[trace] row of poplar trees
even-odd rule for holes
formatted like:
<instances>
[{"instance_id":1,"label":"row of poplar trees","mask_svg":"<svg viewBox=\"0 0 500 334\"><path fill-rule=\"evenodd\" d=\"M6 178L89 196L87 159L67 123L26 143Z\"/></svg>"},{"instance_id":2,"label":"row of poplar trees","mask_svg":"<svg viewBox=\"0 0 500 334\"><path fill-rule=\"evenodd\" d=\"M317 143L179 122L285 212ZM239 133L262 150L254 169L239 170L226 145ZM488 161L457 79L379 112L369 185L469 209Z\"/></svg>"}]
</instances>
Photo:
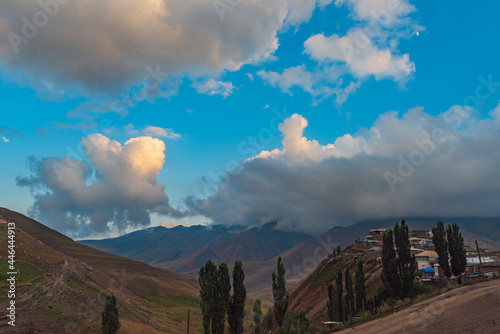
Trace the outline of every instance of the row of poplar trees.
<instances>
[{"instance_id":1,"label":"row of poplar trees","mask_svg":"<svg viewBox=\"0 0 500 334\"><path fill-rule=\"evenodd\" d=\"M244 275L243 266L241 261L236 261L233 270L233 280L232 293L229 273L229 269L226 263L222 263L217 267L213 261L209 260L201 268L199 272L200 295L201 301L200 301L203 317L203 326L205 334L220 334L224 332L226 317L231 333L238 334L243 332L243 322L245 314L244 308L247 294L244 282Z\"/></svg>"},{"instance_id":2,"label":"row of poplar trees","mask_svg":"<svg viewBox=\"0 0 500 334\"><path fill-rule=\"evenodd\" d=\"M403 218L400 224L396 223L394 230L390 230L384 233L382 257L383 268L382 279L384 283L383 292L378 296L382 299L393 298L405 299L404 298L410 297L414 282L417 266L415 256L411 256L411 247L409 239L409 229ZM466 270L466 254L464 244L464 240L457 224L453 223L445 228L443 221L438 221L435 227L432 228L433 240L434 247L439 257L438 262L441 270L446 278L451 277L451 273L457 277Z\"/></svg>"},{"instance_id":3,"label":"row of poplar trees","mask_svg":"<svg viewBox=\"0 0 500 334\"><path fill-rule=\"evenodd\" d=\"M433 238L433 242L435 249L439 257L438 261L440 268L446 278L450 278L452 273L459 278L459 283L461 283L460 275L465 271L467 263L464 241L458 225L453 223L445 228L443 221L438 221L435 227L432 228Z\"/></svg>"},{"instance_id":4,"label":"row of poplar trees","mask_svg":"<svg viewBox=\"0 0 500 334\"><path fill-rule=\"evenodd\" d=\"M382 299L393 298L403 299L409 296L412 289L415 277L415 271L417 268L415 256L411 254L411 246L409 238L409 229L404 219L402 219L400 224L397 222L394 227L394 231L390 230L384 233L383 238L382 263L383 265L382 280L384 284L384 288L383 292L380 296Z\"/></svg>"},{"instance_id":5,"label":"row of poplar trees","mask_svg":"<svg viewBox=\"0 0 500 334\"><path fill-rule=\"evenodd\" d=\"M327 310L330 320L341 322L346 320L364 311L366 301L365 278L362 259L356 262L356 268L354 288L353 287L353 281L349 266L346 267L344 275L341 269L337 273L335 280L335 285L329 283L327 287L328 297L327 306ZM344 282L345 284L345 294L344 291ZM342 280L344 276L346 280Z\"/></svg>"},{"instance_id":6,"label":"row of poplar trees","mask_svg":"<svg viewBox=\"0 0 500 334\"><path fill-rule=\"evenodd\" d=\"M220 334L224 333L226 314L230 333L237 334L243 333L243 325L245 314L244 308L247 294L244 282L245 277L241 261L236 261L233 270L233 279L232 294L228 267L226 263L222 263L217 267L213 261L209 260L200 269L199 273L200 295L200 302L203 318L203 326L205 334ZM289 299L289 295L286 289L286 281L285 276L286 270L281 258L279 256L277 266L277 272L272 272L272 286L274 301L274 307L269 309L266 319L268 330L272 330L274 322L281 328L288 309ZM253 310L254 314L254 329L255 333L260 333L262 321L261 301L257 299L254 304Z\"/></svg>"}]
</instances>

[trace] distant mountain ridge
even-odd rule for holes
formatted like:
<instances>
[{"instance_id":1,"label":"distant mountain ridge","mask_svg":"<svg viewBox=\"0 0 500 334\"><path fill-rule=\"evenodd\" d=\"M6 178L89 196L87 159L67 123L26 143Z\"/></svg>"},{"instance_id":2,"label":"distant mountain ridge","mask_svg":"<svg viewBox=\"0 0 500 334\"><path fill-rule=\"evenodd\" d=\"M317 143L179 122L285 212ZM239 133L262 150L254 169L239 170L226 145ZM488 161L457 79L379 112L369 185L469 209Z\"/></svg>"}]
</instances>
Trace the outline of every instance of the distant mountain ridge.
<instances>
[{"instance_id":1,"label":"distant mountain ridge","mask_svg":"<svg viewBox=\"0 0 500 334\"><path fill-rule=\"evenodd\" d=\"M160 226L145 229L126 234L122 236L115 238L96 240L80 240L79 243L84 244L103 251L141 261L150 264L154 264L160 262L173 261L185 255L198 250L203 247L217 243L230 237L244 229L240 226L227 227L223 225L213 225L205 226L199 225L187 227L180 225L172 228L168 228Z\"/></svg>"},{"instance_id":2,"label":"distant mountain ridge","mask_svg":"<svg viewBox=\"0 0 500 334\"><path fill-rule=\"evenodd\" d=\"M179 273L190 275L196 274L199 268L209 259L215 260L217 262L225 262L232 265L236 260L240 260L244 262L261 261L267 261L288 250L300 243L311 238L311 236L305 233L289 231L276 230L277 222L272 222L259 227L255 227L241 232L231 237L217 243L209 245L178 259L174 261L161 262L154 264L160 267Z\"/></svg>"},{"instance_id":3,"label":"distant mountain ridge","mask_svg":"<svg viewBox=\"0 0 500 334\"><path fill-rule=\"evenodd\" d=\"M276 229L278 222L270 222L259 227L255 227L245 230L241 226L225 227L224 225L194 226L189 227L179 226L173 228L157 227L150 228L130 233L117 238L97 240L79 240L80 243L114 254L130 258L180 273L192 275L209 259L219 262L233 263L237 260L248 261L266 261L290 249L301 242L312 238L308 234L290 231L283 231Z\"/></svg>"}]
</instances>

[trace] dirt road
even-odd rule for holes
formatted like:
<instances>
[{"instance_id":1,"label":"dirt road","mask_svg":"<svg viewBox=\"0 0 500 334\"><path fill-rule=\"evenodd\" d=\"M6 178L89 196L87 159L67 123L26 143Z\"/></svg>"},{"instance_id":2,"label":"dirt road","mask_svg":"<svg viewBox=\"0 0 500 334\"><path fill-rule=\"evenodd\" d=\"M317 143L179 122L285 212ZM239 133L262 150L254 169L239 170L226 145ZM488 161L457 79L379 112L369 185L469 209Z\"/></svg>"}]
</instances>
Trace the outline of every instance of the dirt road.
<instances>
[{"instance_id":1,"label":"dirt road","mask_svg":"<svg viewBox=\"0 0 500 334\"><path fill-rule=\"evenodd\" d=\"M351 328L338 332L343 334L352 333L372 334L389 333L429 333L441 334L462 333L466 334L473 333L500 333L500 279L495 280L453 290L446 293L411 306L388 316Z\"/></svg>"}]
</instances>

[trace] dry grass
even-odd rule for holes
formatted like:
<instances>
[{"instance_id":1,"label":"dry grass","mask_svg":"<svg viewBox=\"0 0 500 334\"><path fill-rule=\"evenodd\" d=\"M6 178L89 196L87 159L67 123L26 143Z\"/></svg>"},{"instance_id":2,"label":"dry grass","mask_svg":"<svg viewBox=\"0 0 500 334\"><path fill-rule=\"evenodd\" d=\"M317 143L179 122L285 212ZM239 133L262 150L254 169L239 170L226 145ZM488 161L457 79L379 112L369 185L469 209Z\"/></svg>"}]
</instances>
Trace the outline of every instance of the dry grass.
<instances>
[{"instance_id":1,"label":"dry grass","mask_svg":"<svg viewBox=\"0 0 500 334\"><path fill-rule=\"evenodd\" d=\"M45 274L26 285L17 287L17 299L18 313L23 315L16 326L19 330L28 332L35 329L41 332L58 332L87 333L98 332L100 327L100 314L103 308L106 295L113 294L117 297L120 318L128 329L119 331L126 333L154 333L158 332L177 333L185 333L188 307L191 310L192 320L191 327L195 333L201 328L201 314L195 307L199 293L195 280L135 261L102 252L80 244L24 216L4 209L0 209L0 217L16 223L16 260L27 263L31 268L37 267ZM0 235L6 235L6 220L0 219ZM7 247L0 247L0 259L7 259ZM0 290L0 304L8 302L5 291ZM0 322L0 333L7 326L5 317ZM153 296L160 299L149 298L145 300L141 295ZM162 302L170 298L170 304Z\"/></svg>"}]
</instances>

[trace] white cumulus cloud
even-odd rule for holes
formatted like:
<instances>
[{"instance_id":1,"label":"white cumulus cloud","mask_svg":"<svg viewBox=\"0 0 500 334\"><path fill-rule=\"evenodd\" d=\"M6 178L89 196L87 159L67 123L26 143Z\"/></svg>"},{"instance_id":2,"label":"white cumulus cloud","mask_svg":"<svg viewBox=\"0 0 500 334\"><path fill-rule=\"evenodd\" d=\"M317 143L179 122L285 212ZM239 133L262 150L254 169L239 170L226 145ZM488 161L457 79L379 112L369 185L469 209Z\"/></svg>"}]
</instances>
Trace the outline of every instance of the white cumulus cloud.
<instances>
[{"instance_id":1,"label":"white cumulus cloud","mask_svg":"<svg viewBox=\"0 0 500 334\"><path fill-rule=\"evenodd\" d=\"M293 96L293 89L298 88L311 95L313 99L312 104L315 105L323 100L332 96L336 96L337 103L341 104L346 100L348 96L354 93L362 80L344 82L342 78L342 72L334 66L324 66L320 69L308 70L305 65L300 65L285 69L282 73L271 71L261 70L256 73L268 84L279 89L282 92Z\"/></svg>"},{"instance_id":2,"label":"white cumulus cloud","mask_svg":"<svg viewBox=\"0 0 500 334\"><path fill-rule=\"evenodd\" d=\"M364 33L358 30L355 30L342 37L335 35L326 37L322 34L315 35L311 37L304 43L305 51L313 59L319 62L341 62L347 65L351 73L358 77L363 77L371 75L378 79L387 78L391 78L397 81L407 78L415 72L415 64L409 60L409 54L397 55L393 54L390 49L382 49L374 45L372 40L367 37Z\"/></svg>"},{"instance_id":3,"label":"white cumulus cloud","mask_svg":"<svg viewBox=\"0 0 500 334\"><path fill-rule=\"evenodd\" d=\"M254 158L279 158L284 157L287 163L292 163L319 162L329 157L334 156L335 152L335 148L333 144L322 146L315 140L309 140L303 136L303 130L308 126L308 122L302 115L294 114L278 126L283 136L282 144L283 148L282 150L276 149L272 151L264 151Z\"/></svg>"},{"instance_id":4,"label":"white cumulus cloud","mask_svg":"<svg viewBox=\"0 0 500 334\"><path fill-rule=\"evenodd\" d=\"M369 77L373 77L377 80L389 79L398 82L401 87L415 74L415 64L411 61L409 53L400 53L398 49L400 38L409 39L424 28L416 23L409 15L417 9L406 0L336 0L335 4L339 7L345 5L350 9L352 18L356 21L345 35L334 34L327 36L323 33L315 34L309 37L304 44L304 52L313 60L313 64L293 66L285 69L281 73L277 72L262 70L258 73L264 81L286 93L291 94L291 88L295 87L311 95L313 106L324 100L333 96L337 105L343 104L350 95L354 94L364 81Z\"/></svg>"},{"instance_id":5,"label":"white cumulus cloud","mask_svg":"<svg viewBox=\"0 0 500 334\"><path fill-rule=\"evenodd\" d=\"M410 13L416 11L415 7L406 0L336 0L335 3L338 6L347 5L352 11L358 20L372 21L379 20L387 25L393 25L400 22L400 18L405 16Z\"/></svg>"},{"instance_id":6,"label":"white cumulus cloud","mask_svg":"<svg viewBox=\"0 0 500 334\"><path fill-rule=\"evenodd\" d=\"M176 139L180 138L180 136L177 132L176 134L173 129L156 127L157 126L147 126L143 131L143 133L147 136L157 137L164 138Z\"/></svg>"},{"instance_id":7,"label":"white cumulus cloud","mask_svg":"<svg viewBox=\"0 0 500 334\"><path fill-rule=\"evenodd\" d=\"M225 98L232 94L232 93L235 88L231 82L226 82L218 80L212 79L197 81L193 82L192 86L195 88L198 93L209 95L221 95Z\"/></svg>"},{"instance_id":8,"label":"white cumulus cloud","mask_svg":"<svg viewBox=\"0 0 500 334\"><path fill-rule=\"evenodd\" d=\"M89 161L81 161L66 157L62 159L54 157L39 159L30 156L31 176L17 178L18 185L30 188L35 198L35 202L30 210L32 214L48 225L71 236L79 237L103 234L111 232L123 232L128 228L144 227L150 225L150 213L168 214L179 217L180 213L170 207L164 185L157 182L158 174L163 167L165 156L165 145L161 140L149 137L139 137L130 139L123 145L100 134L93 134L82 139L85 156Z\"/></svg>"}]
</instances>

